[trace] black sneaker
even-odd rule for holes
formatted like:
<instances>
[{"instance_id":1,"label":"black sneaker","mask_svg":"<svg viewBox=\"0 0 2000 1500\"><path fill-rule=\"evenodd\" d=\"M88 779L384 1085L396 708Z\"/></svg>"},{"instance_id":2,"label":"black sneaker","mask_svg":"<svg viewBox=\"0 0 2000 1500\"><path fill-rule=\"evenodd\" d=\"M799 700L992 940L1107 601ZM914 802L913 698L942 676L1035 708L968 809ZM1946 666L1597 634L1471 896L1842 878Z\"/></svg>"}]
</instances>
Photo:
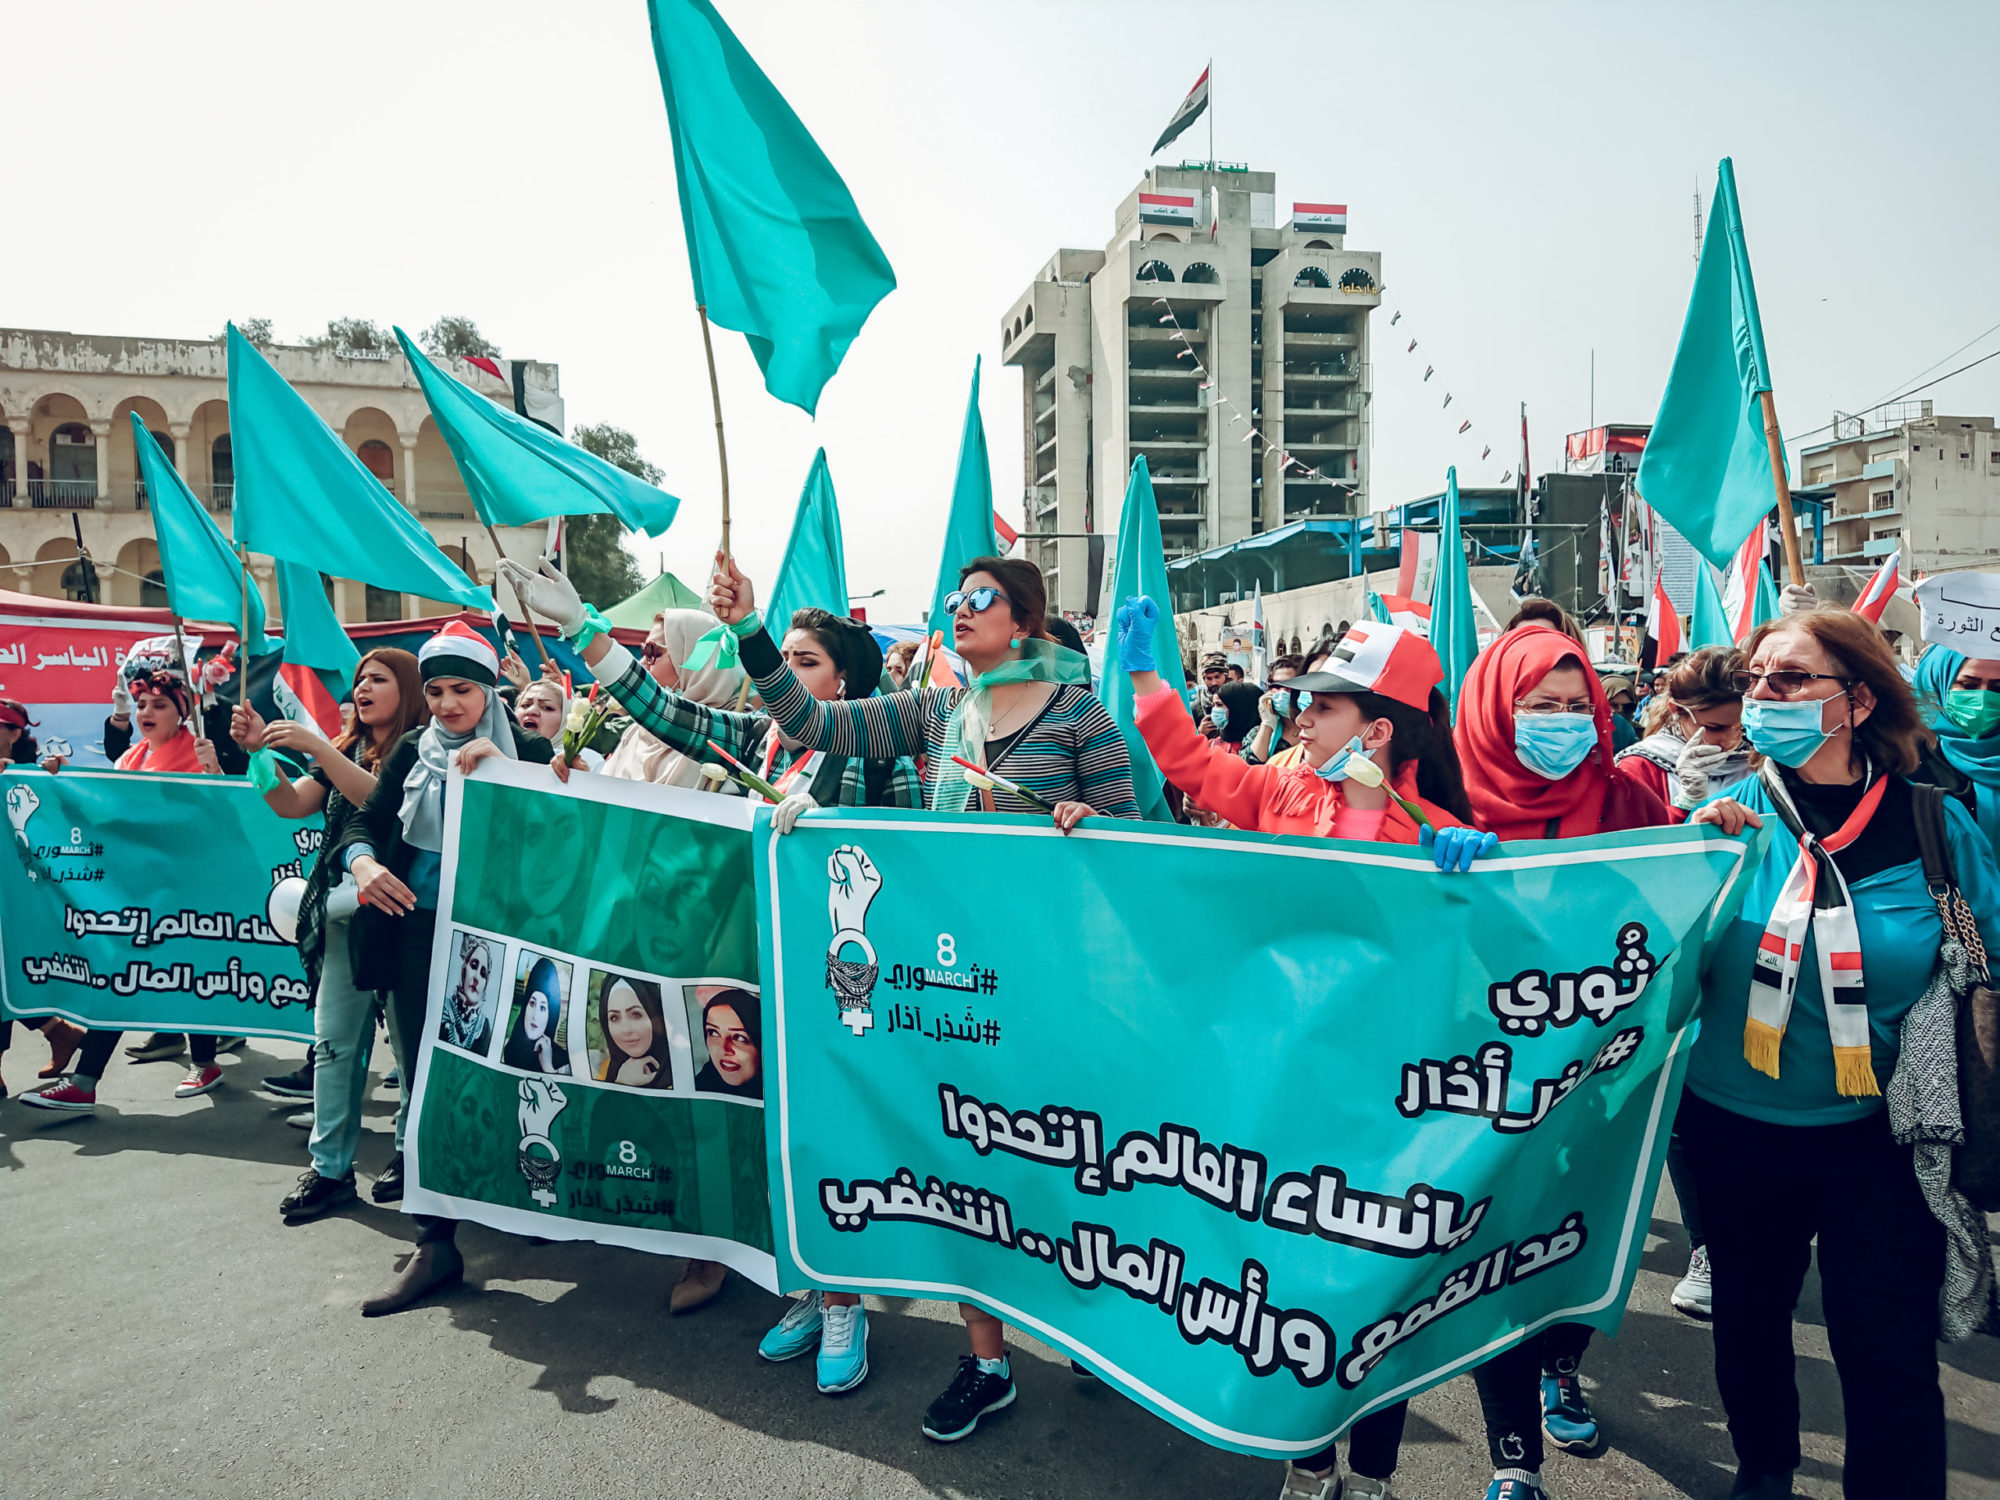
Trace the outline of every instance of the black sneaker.
<instances>
[{"instance_id":1,"label":"black sneaker","mask_svg":"<svg viewBox=\"0 0 2000 1500\"><path fill-rule=\"evenodd\" d=\"M299 1179L298 1186L280 1202L281 1214L289 1221L302 1222L322 1215L355 1200L357 1196L355 1180L351 1170L344 1178L329 1178L312 1169L308 1169Z\"/></svg>"},{"instance_id":2,"label":"black sneaker","mask_svg":"<svg viewBox=\"0 0 2000 1500\"><path fill-rule=\"evenodd\" d=\"M395 1153L375 1181L371 1190L371 1196L376 1203L399 1202L404 1193L404 1162L403 1155L400 1151Z\"/></svg>"},{"instance_id":3,"label":"black sneaker","mask_svg":"<svg viewBox=\"0 0 2000 1500\"><path fill-rule=\"evenodd\" d=\"M265 1092L281 1097L310 1100L313 1096L313 1075L310 1067L302 1067L292 1073L265 1077L262 1085Z\"/></svg>"},{"instance_id":4,"label":"black sneaker","mask_svg":"<svg viewBox=\"0 0 2000 1500\"><path fill-rule=\"evenodd\" d=\"M926 1436L941 1442L955 1442L972 1434L983 1416L1010 1406L1016 1399L1016 1388L1010 1377L982 1371L975 1356L965 1355L960 1358L957 1374L949 1388L928 1407L922 1430Z\"/></svg>"}]
</instances>

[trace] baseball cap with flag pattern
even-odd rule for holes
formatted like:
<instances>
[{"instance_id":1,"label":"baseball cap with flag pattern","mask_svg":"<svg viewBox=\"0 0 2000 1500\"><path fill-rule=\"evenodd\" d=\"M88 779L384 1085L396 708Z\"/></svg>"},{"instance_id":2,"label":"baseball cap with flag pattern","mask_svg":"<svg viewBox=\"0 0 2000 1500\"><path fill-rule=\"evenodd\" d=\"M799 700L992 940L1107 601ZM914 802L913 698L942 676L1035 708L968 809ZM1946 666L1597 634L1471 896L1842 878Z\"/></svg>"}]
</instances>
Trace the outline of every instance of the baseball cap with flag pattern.
<instances>
[{"instance_id":1,"label":"baseball cap with flag pattern","mask_svg":"<svg viewBox=\"0 0 2000 1500\"><path fill-rule=\"evenodd\" d=\"M1431 691L1443 680L1443 669L1436 651L1420 633L1398 625L1370 621L1353 624L1338 643L1323 670L1294 677L1283 685L1289 690L1317 693L1378 693L1422 711L1428 711Z\"/></svg>"}]
</instances>

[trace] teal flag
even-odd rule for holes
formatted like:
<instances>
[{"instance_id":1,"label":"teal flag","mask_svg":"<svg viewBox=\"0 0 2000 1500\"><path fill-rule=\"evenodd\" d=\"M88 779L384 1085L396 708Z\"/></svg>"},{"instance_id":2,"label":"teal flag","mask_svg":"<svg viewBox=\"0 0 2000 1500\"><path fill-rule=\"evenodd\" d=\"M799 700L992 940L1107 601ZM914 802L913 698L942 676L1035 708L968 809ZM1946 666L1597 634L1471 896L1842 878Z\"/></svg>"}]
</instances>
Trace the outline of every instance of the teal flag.
<instances>
[{"instance_id":1,"label":"teal flag","mask_svg":"<svg viewBox=\"0 0 2000 1500\"><path fill-rule=\"evenodd\" d=\"M56 776L15 766L0 776L13 843L0 857L0 910L5 912L5 963L0 965L0 1008L8 1018L55 1014L87 1027L313 1039L313 1019L297 949L272 923L273 908L296 903L302 884L300 824L280 819L245 778L69 769Z\"/></svg>"},{"instance_id":2,"label":"teal flag","mask_svg":"<svg viewBox=\"0 0 2000 1500\"><path fill-rule=\"evenodd\" d=\"M1125 739L1130 756L1134 789L1143 818L1172 822L1161 773L1135 724L1135 694L1129 674L1117 665L1115 612L1131 596L1151 598L1160 610L1154 637L1154 655L1161 678L1185 697L1187 685L1173 611L1156 502L1146 458L1142 453L1134 459L1119 522L1116 553L1108 588L1103 593L1099 633L1107 642L1100 696Z\"/></svg>"},{"instance_id":3,"label":"teal flag","mask_svg":"<svg viewBox=\"0 0 2000 1500\"><path fill-rule=\"evenodd\" d=\"M823 448L817 451L800 497L787 546L764 612L775 636L781 640L795 611L808 606L822 608L837 616L848 615L848 590L844 564L844 549L837 500Z\"/></svg>"},{"instance_id":4,"label":"teal flag","mask_svg":"<svg viewBox=\"0 0 2000 1500\"><path fill-rule=\"evenodd\" d=\"M236 626L246 657L275 649L279 643L265 635L265 613L261 592L252 582L246 589L244 567L209 514L190 491L136 412L130 413L139 472L153 520L170 610L184 619L222 621Z\"/></svg>"},{"instance_id":5,"label":"teal flag","mask_svg":"<svg viewBox=\"0 0 2000 1500\"><path fill-rule=\"evenodd\" d=\"M443 1214L542 1239L578 1239L725 1262L775 1292L764 1146L764 1063L749 801L626 781L615 794L558 786L542 767L494 760L471 778L453 778L447 801L442 878L423 1055L406 1134L407 1211Z\"/></svg>"},{"instance_id":6,"label":"teal flag","mask_svg":"<svg viewBox=\"0 0 2000 1500\"><path fill-rule=\"evenodd\" d=\"M1693 1032L1706 934L1729 930L1766 835L1690 827L1506 846L1462 875L1445 875L1417 848L1088 820L1069 840L1048 837L1046 819L843 809L808 814L786 838L757 830L770 1188L780 1285L969 1301L1076 1359L1116 1390L1207 1443L1276 1459L1318 1452L1356 1418L1422 1392L1559 1320L1616 1332L1642 1255ZM962 875L1001 868L1027 898L998 903ZM1256 892L1216 921L1217 892Z\"/></svg>"},{"instance_id":7,"label":"teal flag","mask_svg":"<svg viewBox=\"0 0 2000 1500\"><path fill-rule=\"evenodd\" d=\"M1781 600L1769 567L1760 562L1757 569L1756 587L1752 603L1752 627L1776 620L1782 615Z\"/></svg>"},{"instance_id":8,"label":"teal flag","mask_svg":"<svg viewBox=\"0 0 2000 1500\"><path fill-rule=\"evenodd\" d=\"M937 581L926 622L927 630L944 630L946 649L952 646L951 623L944 610L944 599L959 587L959 569L975 557L997 555L999 551L993 523L993 495L987 447L979 405L980 361L976 355Z\"/></svg>"},{"instance_id":9,"label":"teal flag","mask_svg":"<svg viewBox=\"0 0 2000 1500\"><path fill-rule=\"evenodd\" d=\"M1687 643L1689 651L1711 646L1728 646L1733 644L1733 635L1713 567L1704 560L1697 560L1695 567L1695 591Z\"/></svg>"},{"instance_id":10,"label":"teal flag","mask_svg":"<svg viewBox=\"0 0 2000 1500\"><path fill-rule=\"evenodd\" d=\"M475 393L459 381L437 368L399 327L394 330L482 520L490 525L526 525L559 515L612 514L627 528L658 536L670 527L681 501L575 445L543 426Z\"/></svg>"},{"instance_id":11,"label":"teal flag","mask_svg":"<svg viewBox=\"0 0 2000 1500\"><path fill-rule=\"evenodd\" d=\"M228 331L228 398L235 477L234 513L237 542L249 550L305 564L327 574L430 599L448 600L489 612L494 608L489 591L476 585L443 552L422 526L232 324Z\"/></svg>"},{"instance_id":12,"label":"teal flag","mask_svg":"<svg viewBox=\"0 0 2000 1500\"><path fill-rule=\"evenodd\" d=\"M1727 568L1737 547L1771 508L1776 487L1759 395L1771 389L1770 370L1730 158L1720 161L1714 199L1679 346L1641 462L1637 486L1645 501L1717 567Z\"/></svg>"},{"instance_id":13,"label":"teal flag","mask_svg":"<svg viewBox=\"0 0 2000 1500\"><path fill-rule=\"evenodd\" d=\"M334 673L350 685L361 655L338 620L327 597L324 582L319 572L305 565L281 559L276 562L284 636L283 644L286 662Z\"/></svg>"},{"instance_id":14,"label":"teal flag","mask_svg":"<svg viewBox=\"0 0 2000 1500\"><path fill-rule=\"evenodd\" d=\"M812 413L824 387L875 306L896 286L894 273L840 177L798 117L707 0L649 0L654 52L666 101L683 224L695 296L712 322L745 335L772 395Z\"/></svg>"},{"instance_id":15,"label":"teal flag","mask_svg":"<svg viewBox=\"0 0 2000 1500\"><path fill-rule=\"evenodd\" d=\"M1442 690L1455 718L1457 697L1462 683L1479 648L1468 564L1463 545L1458 487L1455 466L1448 469L1446 492L1440 509L1440 531L1436 578L1433 591L1430 640L1444 668Z\"/></svg>"}]
</instances>

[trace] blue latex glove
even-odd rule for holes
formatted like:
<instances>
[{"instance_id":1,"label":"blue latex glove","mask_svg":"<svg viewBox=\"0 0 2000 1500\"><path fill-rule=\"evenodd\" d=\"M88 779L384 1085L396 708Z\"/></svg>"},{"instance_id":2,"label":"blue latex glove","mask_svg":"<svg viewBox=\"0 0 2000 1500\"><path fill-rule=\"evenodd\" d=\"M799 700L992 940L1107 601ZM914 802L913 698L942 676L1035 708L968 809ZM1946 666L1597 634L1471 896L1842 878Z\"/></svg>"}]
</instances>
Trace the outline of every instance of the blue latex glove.
<instances>
[{"instance_id":1,"label":"blue latex glove","mask_svg":"<svg viewBox=\"0 0 2000 1500\"><path fill-rule=\"evenodd\" d=\"M1218 729L1226 729L1229 719L1228 709L1221 705L1215 705L1209 712L1208 716L1210 723Z\"/></svg>"},{"instance_id":2,"label":"blue latex glove","mask_svg":"<svg viewBox=\"0 0 2000 1500\"><path fill-rule=\"evenodd\" d=\"M1496 835L1466 827L1435 828L1427 824L1420 829L1419 846L1431 851L1437 868L1442 871L1463 873L1469 871L1474 860L1489 853L1499 842Z\"/></svg>"},{"instance_id":3,"label":"blue latex glove","mask_svg":"<svg viewBox=\"0 0 2000 1500\"><path fill-rule=\"evenodd\" d=\"M1159 607L1149 597L1129 596L1114 614L1117 633L1117 657L1120 668L1128 672L1156 672L1155 641Z\"/></svg>"}]
</instances>

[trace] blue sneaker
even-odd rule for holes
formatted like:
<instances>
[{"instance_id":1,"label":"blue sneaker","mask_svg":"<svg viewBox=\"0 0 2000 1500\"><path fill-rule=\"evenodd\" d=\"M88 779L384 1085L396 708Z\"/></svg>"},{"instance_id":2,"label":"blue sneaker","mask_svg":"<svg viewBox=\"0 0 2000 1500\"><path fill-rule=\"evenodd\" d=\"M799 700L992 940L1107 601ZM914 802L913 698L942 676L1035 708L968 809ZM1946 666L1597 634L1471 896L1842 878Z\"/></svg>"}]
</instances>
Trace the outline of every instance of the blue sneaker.
<instances>
[{"instance_id":1,"label":"blue sneaker","mask_svg":"<svg viewBox=\"0 0 2000 1500\"><path fill-rule=\"evenodd\" d=\"M788 1361L811 1351L820 1341L823 1322L822 1294L816 1290L793 1302L778 1323L771 1328L760 1342L757 1352L760 1358L772 1362Z\"/></svg>"},{"instance_id":2,"label":"blue sneaker","mask_svg":"<svg viewBox=\"0 0 2000 1500\"><path fill-rule=\"evenodd\" d=\"M1598 1424L1575 1372L1550 1374L1545 1371L1541 1381L1543 1424L1548 1437L1559 1447L1573 1451L1583 1451L1595 1447L1599 1439Z\"/></svg>"},{"instance_id":3,"label":"blue sneaker","mask_svg":"<svg viewBox=\"0 0 2000 1500\"><path fill-rule=\"evenodd\" d=\"M816 1366L817 1389L823 1394L840 1394L854 1389L865 1380L869 1372L867 1355L868 1327L865 1309L859 1303L827 1305L822 1307L823 1324Z\"/></svg>"},{"instance_id":4,"label":"blue sneaker","mask_svg":"<svg viewBox=\"0 0 2000 1500\"><path fill-rule=\"evenodd\" d=\"M1485 1496L1485 1500L1549 1500L1548 1491L1544 1488L1539 1474L1519 1469L1496 1470Z\"/></svg>"}]
</instances>

